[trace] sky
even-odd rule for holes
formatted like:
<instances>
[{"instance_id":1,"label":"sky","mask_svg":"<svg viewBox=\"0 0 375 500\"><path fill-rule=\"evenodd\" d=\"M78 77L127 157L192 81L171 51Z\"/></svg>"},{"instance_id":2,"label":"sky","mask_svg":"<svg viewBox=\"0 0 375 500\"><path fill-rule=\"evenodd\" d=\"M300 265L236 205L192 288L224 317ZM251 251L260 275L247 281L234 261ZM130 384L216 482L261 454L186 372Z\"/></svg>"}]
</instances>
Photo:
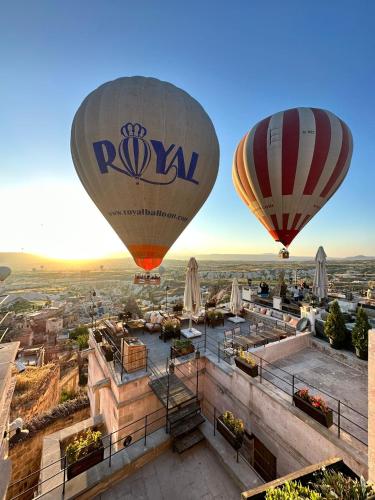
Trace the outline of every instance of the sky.
<instances>
[{"instance_id":1,"label":"sky","mask_svg":"<svg viewBox=\"0 0 375 500\"><path fill-rule=\"evenodd\" d=\"M297 106L320 107L334 112L350 126L354 140L354 151L349 173L339 190L297 237L289 249L295 255L314 255L319 245L323 245L328 256L375 255L374 207L375 163L374 120L375 98L375 34L374 29L375 3L370 1L320 0L314 2L262 0L202 1L156 1L38 0L3 2L0 24L1 90L0 132L1 136L0 199L1 226L0 251L21 251L62 258L88 258L128 252L87 195L76 174L70 155L70 130L74 113L87 94L104 82L123 76L144 75L168 81L185 90L201 103L214 123L220 144L220 165L218 179L206 203L170 250L168 257L208 253L277 253L280 248L237 196L231 181L232 156L239 140L258 121L275 112Z\"/></svg>"}]
</instances>

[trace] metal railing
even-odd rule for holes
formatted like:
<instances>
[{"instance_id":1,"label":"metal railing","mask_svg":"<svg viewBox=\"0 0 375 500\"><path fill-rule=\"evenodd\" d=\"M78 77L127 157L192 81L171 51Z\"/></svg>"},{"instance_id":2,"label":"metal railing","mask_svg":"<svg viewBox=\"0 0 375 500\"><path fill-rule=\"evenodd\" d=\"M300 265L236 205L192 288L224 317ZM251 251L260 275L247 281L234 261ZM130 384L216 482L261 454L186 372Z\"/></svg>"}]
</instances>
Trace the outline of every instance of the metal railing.
<instances>
[{"instance_id":1,"label":"metal railing","mask_svg":"<svg viewBox=\"0 0 375 500\"><path fill-rule=\"evenodd\" d=\"M105 339L105 342L98 342L94 339L100 351L102 351L102 355L106 357L102 347L108 346L111 351L113 359L111 360L105 360L109 363L113 363L114 372L117 369L120 374L121 381L123 381L124 375L141 370L148 371L149 357L149 351L147 348L142 351L133 353L129 355L125 355L123 351L118 346L110 334L104 329L99 331L101 336Z\"/></svg>"},{"instance_id":2,"label":"metal railing","mask_svg":"<svg viewBox=\"0 0 375 500\"><path fill-rule=\"evenodd\" d=\"M259 374L259 380L261 384L265 381L280 390L290 398L293 404L295 392L303 388L307 388L312 396L324 395L327 406L333 411L333 425L339 438L349 440L353 438L367 447L367 437L368 433L367 428L368 417L342 400L333 396L326 391L313 385L301 378L287 371L273 363L267 361L263 358L252 351L251 355L258 360Z\"/></svg>"},{"instance_id":3,"label":"metal railing","mask_svg":"<svg viewBox=\"0 0 375 500\"><path fill-rule=\"evenodd\" d=\"M143 441L145 446L147 445L147 437L166 425L166 409L163 407L136 420L108 434L102 436L104 458L102 462L108 462L108 467L112 467L112 459L115 455L141 441ZM58 488L62 487L62 492L64 495L67 482L68 469L74 465L80 463L98 451L94 450L81 459L69 464L66 455L53 462L10 484L8 490L23 482L27 484L28 480L37 474L40 477L41 472L50 468L55 469L59 463L61 467L57 472L53 472L45 479L39 481L34 485L25 489L16 495L12 496L10 500L14 500L19 499L27 494L33 495L36 490L41 491L40 496L42 496ZM60 475L63 479L46 492L40 489L41 485ZM160 412L164 414L160 416L157 416Z\"/></svg>"}]
</instances>

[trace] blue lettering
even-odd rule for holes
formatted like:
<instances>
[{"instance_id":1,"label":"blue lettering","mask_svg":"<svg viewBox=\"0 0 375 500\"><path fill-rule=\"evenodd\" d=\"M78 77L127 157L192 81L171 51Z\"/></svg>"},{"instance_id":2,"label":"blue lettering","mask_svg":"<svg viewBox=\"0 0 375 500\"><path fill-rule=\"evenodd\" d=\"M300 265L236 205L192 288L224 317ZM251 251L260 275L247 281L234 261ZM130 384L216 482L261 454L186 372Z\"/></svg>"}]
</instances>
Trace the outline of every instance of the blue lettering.
<instances>
[{"instance_id":1,"label":"blue lettering","mask_svg":"<svg viewBox=\"0 0 375 500\"><path fill-rule=\"evenodd\" d=\"M93 143L93 147L99 168L101 173L104 174L108 173L108 166L122 173L129 175L129 174L120 168L114 165L113 162L116 157L116 150L113 144L107 140L103 140L105 141L100 141Z\"/></svg>"},{"instance_id":2,"label":"blue lettering","mask_svg":"<svg viewBox=\"0 0 375 500\"><path fill-rule=\"evenodd\" d=\"M198 153L193 152L187 170L186 167L184 155L182 147L178 147L170 161L169 159L176 145L172 144L166 149L161 141L150 140L156 155L156 166L155 170L157 174L167 175L171 169L175 169L176 177L196 184L200 184L194 177L199 157ZM110 140L104 140L93 143L93 147L99 169L102 174L107 174L109 167L128 176L133 177L130 173L118 167L113 163L116 159L117 152L115 147Z\"/></svg>"},{"instance_id":3,"label":"blue lettering","mask_svg":"<svg viewBox=\"0 0 375 500\"><path fill-rule=\"evenodd\" d=\"M167 171L166 169L166 163L167 157L172 150L175 146L173 143L166 151L165 149L162 142L160 141L155 140L151 140L151 143L153 147L157 157L156 168L156 173L160 174L164 174L164 175L168 173L170 166Z\"/></svg>"},{"instance_id":4,"label":"blue lettering","mask_svg":"<svg viewBox=\"0 0 375 500\"><path fill-rule=\"evenodd\" d=\"M175 146L173 143L166 151L162 142L161 141L151 140L151 142L157 157L156 172L165 175L169 172L171 168L175 168L177 171L177 177L198 184L197 180L193 179L199 155L193 151L187 174L186 173L185 162L182 147L179 147L167 167L166 165L168 156L172 151Z\"/></svg>"}]
</instances>

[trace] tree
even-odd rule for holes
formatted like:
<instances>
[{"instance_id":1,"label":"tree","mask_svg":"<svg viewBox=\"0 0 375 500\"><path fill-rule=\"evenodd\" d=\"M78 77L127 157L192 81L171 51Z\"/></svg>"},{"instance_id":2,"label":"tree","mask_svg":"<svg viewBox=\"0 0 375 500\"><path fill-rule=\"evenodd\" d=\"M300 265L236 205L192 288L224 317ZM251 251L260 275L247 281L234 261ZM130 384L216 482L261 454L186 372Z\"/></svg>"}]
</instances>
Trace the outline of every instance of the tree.
<instances>
[{"instance_id":1,"label":"tree","mask_svg":"<svg viewBox=\"0 0 375 500\"><path fill-rule=\"evenodd\" d=\"M142 317L142 313L134 297L130 296L126 300L124 304L124 312L127 313L127 312L131 313L133 317L143 318Z\"/></svg>"},{"instance_id":2,"label":"tree","mask_svg":"<svg viewBox=\"0 0 375 500\"><path fill-rule=\"evenodd\" d=\"M324 327L324 331L325 335L329 338L331 345L335 348L340 348L345 341L346 333L345 321L339 305L337 301L334 301L330 307L329 313L326 321Z\"/></svg>"},{"instance_id":3,"label":"tree","mask_svg":"<svg viewBox=\"0 0 375 500\"><path fill-rule=\"evenodd\" d=\"M79 336L86 335L88 336L89 332L87 327L83 326L78 326L69 334L69 338L73 340L77 340Z\"/></svg>"},{"instance_id":4,"label":"tree","mask_svg":"<svg viewBox=\"0 0 375 500\"><path fill-rule=\"evenodd\" d=\"M361 306L358 311L355 325L352 331L352 341L354 346L358 352L357 354L361 353L365 354L365 358L367 356L368 346L368 332L371 327L370 322L369 324L368 316L364 309Z\"/></svg>"},{"instance_id":5,"label":"tree","mask_svg":"<svg viewBox=\"0 0 375 500\"><path fill-rule=\"evenodd\" d=\"M89 334L87 333L86 333L79 335L76 339L76 341L78 345L80 350L82 350L88 348L88 344Z\"/></svg>"}]
</instances>

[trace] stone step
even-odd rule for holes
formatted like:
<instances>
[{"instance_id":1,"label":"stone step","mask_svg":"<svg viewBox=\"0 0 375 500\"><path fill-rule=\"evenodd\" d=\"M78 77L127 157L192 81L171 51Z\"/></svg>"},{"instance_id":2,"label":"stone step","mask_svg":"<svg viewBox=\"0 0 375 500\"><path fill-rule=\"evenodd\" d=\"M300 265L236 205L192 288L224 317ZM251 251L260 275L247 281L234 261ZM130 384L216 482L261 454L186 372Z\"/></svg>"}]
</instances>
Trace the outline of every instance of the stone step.
<instances>
[{"instance_id":1,"label":"stone step","mask_svg":"<svg viewBox=\"0 0 375 500\"><path fill-rule=\"evenodd\" d=\"M195 429L205 421L205 418L200 414L196 414L196 415L188 419L184 420L178 425L177 425L172 429L170 433L172 437L176 438L184 435L194 430Z\"/></svg>"},{"instance_id":2,"label":"stone step","mask_svg":"<svg viewBox=\"0 0 375 500\"><path fill-rule=\"evenodd\" d=\"M176 411L168 415L168 419L170 426L173 426L180 421L195 414L200 412L200 410L201 410L199 401L194 401L194 402L182 407Z\"/></svg>"},{"instance_id":3,"label":"stone step","mask_svg":"<svg viewBox=\"0 0 375 500\"><path fill-rule=\"evenodd\" d=\"M192 432L188 434L181 437L175 439L173 445L173 450L178 452L180 454L197 444L205 439L204 435L202 433L198 428Z\"/></svg>"}]
</instances>

